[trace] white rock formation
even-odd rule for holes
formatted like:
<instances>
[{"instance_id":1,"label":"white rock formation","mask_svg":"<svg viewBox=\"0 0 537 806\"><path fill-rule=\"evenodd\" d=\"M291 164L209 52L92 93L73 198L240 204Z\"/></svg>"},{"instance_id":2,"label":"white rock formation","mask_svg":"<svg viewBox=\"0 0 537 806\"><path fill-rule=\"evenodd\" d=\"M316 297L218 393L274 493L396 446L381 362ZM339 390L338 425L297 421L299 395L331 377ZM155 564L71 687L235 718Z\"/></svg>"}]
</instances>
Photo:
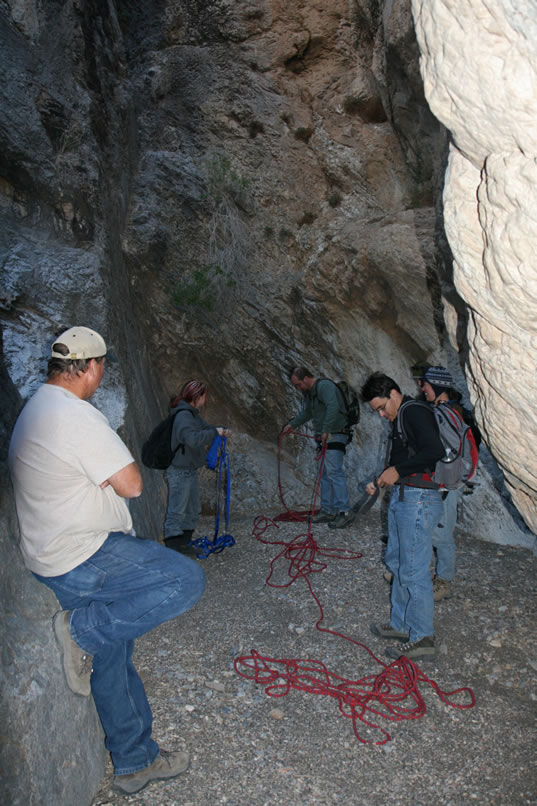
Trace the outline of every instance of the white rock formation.
<instances>
[{"instance_id":1,"label":"white rock formation","mask_svg":"<svg viewBox=\"0 0 537 806\"><path fill-rule=\"evenodd\" d=\"M531 529L537 533L537 383L536 360L537 315L537 48L537 2L527 0L411 0L421 55L421 68L427 99L435 116L449 128L453 136L444 195L446 231L454 257L454 283L469 307L468 341L470 346L468 381L477 416L491 450L504 471L514 502ZM447 323L455 342L453 321Z\"/></svg>"}]
</instances>

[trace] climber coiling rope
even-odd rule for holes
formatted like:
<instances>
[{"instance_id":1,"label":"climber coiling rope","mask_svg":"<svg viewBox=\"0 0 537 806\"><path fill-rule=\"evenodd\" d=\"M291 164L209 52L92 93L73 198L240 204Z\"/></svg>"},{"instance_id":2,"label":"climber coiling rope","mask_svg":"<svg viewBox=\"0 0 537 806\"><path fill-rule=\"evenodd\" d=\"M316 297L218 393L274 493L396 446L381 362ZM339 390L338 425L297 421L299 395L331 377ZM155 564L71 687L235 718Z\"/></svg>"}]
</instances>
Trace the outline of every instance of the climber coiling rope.
<instances>
[{"instance_id":1,"label":"climber coiling rope","mask_svg":"<svg viewBox=\"0 0 537 806\"><path fill-rule=\"evenodd\" d=\"M310 574L323 572L328 564L319 559L355 560L361 558L362 554L345 549L319 547L311 532L311 512L308 532L289 541L268 539L263 535L271 527L280 528L274 520L261 515L255 519L252 535L265 544L282 546L281 550L271 561L266 583L272 587L282 588L290 586L299 578L303 579L319 609L319 617L315 625L318 630L341 638L366 651L382 667L382 671L357 680L348 679L329 671L321 661L265 657L253 649L251 655L236 658L234 664L237 673L264 686L268 697L283 697L292 689L336 699L341 715L351 719L356 739L365 744L374 741L361 735L364 730L382 735L374 743L380 746L391 740L391 734L380 724L382 720L394 722L421 718L426 712L426 705L419 688L419 684L430 686L445 704L458 709L473 708L476 700L471 689L464 687L448 692L442 691L437 684L423 673L417 664L404 656L389 664L384 663L364 644L337 631L321 626L325 615L322 606L311 585ZM282 559L288 560L287 581L278 585L272 580L277 562ZM318 478L313 497L312 508L313 513L319 485ZM465 702L455 701L457 697L466 698Z\"/></svg>"}]
</instances>

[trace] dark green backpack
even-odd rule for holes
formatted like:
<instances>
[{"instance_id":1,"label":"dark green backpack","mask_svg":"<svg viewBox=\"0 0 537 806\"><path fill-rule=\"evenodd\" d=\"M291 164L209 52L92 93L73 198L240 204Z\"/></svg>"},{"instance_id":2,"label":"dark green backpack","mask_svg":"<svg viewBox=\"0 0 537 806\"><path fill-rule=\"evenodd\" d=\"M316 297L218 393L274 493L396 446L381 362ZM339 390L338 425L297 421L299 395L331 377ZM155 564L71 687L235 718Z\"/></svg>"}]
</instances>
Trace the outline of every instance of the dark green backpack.
<instances>
[{"instance_id":1,"label":"dark green backpack","mask_svg":"<svg viewBox=\"0 0 537 806\"><path fill-rule=\"evenodd\" d=\"M360 408L360 400L356 391L347 381L343 380L335 382L331 379L322 377L322 380L331 380L331 382L335 384L341 393L345 407L345 414L347 422L346 426L349 430L359 422L361 409Z\"/></svg>"},{"instance_id":2,"label":"dark green backpack","mask_svg":"<svg viewBox=\"0 0 537 806\"><path fill-rule=\"evenodd\" d=\"M342 380L342 381L335 382L343 397L346 409L347 426L351 427L358 424L360 417L360 401L357 393L354 388L349 385L347 381Z\"/></svg>"}]
</instances>

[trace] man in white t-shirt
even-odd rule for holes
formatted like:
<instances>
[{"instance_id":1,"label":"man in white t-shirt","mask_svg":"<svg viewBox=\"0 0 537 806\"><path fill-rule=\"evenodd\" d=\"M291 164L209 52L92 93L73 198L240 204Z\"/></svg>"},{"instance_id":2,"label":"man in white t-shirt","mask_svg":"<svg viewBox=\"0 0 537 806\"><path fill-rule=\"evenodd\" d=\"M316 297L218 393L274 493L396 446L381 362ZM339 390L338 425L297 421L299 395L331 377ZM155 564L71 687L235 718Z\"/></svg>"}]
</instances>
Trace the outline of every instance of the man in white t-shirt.
<instances>
[{"instance_id":1,"label":"man in white t-shirt","mask_svg":"<svg viewBox=\"0 0 537 806\"><path fill-rule=\"evenodd\" d=\"M72 327L53 343L47 381L26 404L15 425L9 448L9 464L14 489L24 561L37 578L54 591L63 609L54 616L53 627L62 655L67 683L74 693L85 696L92 693L106 736L114 767L116 788L128 795L141 790L149 781L174 777L188 768L188 753L161 751L151 737L152 716L143 685L131 660L135 638L192 607L203 594L206 578L198 563L153 541L135 538L126 498L138 497L142 491L141 473L128 449L103 415L88 402L102 380L107 345L99 334L87 327Z\"/></svg>"}]
</instances>

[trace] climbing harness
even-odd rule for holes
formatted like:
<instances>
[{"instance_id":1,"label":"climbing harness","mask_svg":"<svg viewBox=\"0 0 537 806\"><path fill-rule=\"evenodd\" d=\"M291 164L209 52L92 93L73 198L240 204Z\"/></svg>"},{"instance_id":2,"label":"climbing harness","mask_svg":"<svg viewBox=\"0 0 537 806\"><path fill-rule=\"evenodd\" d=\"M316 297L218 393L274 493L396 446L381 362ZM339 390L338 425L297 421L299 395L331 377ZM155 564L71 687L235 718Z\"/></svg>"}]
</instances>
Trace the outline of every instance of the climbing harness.
<instances>
[{"instance_id":1,"label":"climbing harness","mask_svg":"<svg viewBox=\"0 0 537 806\"><path fill-rule=\"evenodd\" d=\"M229 457L226 451L226 437L215 436L209 451L208 462L210 468L214 461L214 467L217 471L217 491L215 533L212 541L205 537L197 538L190 541L190 546L197 550L197 558L206 559L210 554L222 552L225 548L233 546L235 542L234 538L228 533L229 525L229 518L231 481L230 474ZM226 480L225 509L225 534L219 536L222 480L224 473Z\"/></svg>"}]
</instances>

